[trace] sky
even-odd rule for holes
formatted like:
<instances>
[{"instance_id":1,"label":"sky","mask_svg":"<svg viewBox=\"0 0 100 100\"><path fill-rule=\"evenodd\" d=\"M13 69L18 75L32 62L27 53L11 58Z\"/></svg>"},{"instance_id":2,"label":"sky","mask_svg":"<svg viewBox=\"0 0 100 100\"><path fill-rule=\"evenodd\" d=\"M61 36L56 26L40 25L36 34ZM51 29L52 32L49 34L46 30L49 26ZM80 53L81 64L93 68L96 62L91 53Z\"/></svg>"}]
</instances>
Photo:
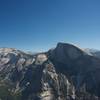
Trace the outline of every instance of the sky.
<instances>
[{"instance_id":1,"label":"sky","mask_svg":"<svg viewBox=\"0 0 100 100\"><path fill-rule=\"evenodd\" d=\"M16 48L21 50L37 52L38 51L44 51L49 49L55 47L58 42L63 42L70 43L74 44L83 48L91 48L100 49L100 4L100 0L0 0L0 47L7 47Z\"/></svg>"}]
</instances>

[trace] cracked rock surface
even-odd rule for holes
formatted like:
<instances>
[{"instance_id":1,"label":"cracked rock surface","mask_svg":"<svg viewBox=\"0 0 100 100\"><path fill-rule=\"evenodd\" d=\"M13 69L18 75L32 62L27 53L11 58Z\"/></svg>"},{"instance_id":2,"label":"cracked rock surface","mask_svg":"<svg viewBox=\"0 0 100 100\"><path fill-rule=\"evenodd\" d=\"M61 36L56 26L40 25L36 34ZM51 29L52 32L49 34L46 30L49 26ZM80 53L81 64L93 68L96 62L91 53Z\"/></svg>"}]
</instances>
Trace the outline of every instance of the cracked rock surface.
<instances>
[{"instance_id":1,"label":"cracked rock surface","mask_svg":"<svg viewBox=\"0 0 100 100\"><path fill-rule=\"evenodd\" d=\"M100 100L100 58L97 57L89 54L77 47L70 44L62 43L58 43L57 47L44 53L30 54L22 52L22 51L11 48L1 48L0 51L0 100Z\"/></svg>"}]
</instances>

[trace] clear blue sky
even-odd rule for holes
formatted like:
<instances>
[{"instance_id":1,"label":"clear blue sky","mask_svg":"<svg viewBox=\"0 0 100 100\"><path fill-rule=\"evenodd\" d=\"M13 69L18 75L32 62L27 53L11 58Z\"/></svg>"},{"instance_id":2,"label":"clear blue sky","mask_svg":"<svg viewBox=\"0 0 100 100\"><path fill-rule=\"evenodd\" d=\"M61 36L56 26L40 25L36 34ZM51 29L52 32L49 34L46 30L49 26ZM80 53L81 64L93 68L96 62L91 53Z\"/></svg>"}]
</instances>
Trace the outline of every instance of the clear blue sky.
<instances>
[{"instance_id":1,"label":"clear blue sky","mask_svg":"<svg viewBox=\"0 0 100 100\"><path fill-rule=\"evenodd\" d=\"M85 47L100 49L100 0L0 0L0 47L12 47L23 50L35 51L39 51L43 50L43 51L56 46L57 42L65 42L72 43L84 48Z\"/></svg>"}]
</instances>

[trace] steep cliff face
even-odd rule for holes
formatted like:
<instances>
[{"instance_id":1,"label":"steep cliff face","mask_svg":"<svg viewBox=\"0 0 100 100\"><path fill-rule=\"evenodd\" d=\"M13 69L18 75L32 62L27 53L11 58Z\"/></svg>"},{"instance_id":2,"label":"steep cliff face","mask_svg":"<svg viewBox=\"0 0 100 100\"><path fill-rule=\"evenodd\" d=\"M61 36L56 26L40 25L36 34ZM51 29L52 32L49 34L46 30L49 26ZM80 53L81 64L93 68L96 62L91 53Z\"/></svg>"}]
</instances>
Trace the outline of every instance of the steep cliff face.
<instances>
[{"instance_id":1,"label":"steep cliff face","mask_svg":"<svg viewBox=\"0 0 100 100\"><path fill-rule=\"evenodd\" d=\"M100 94L100 77L99 79L100 71L100 59L89 55L82 50L70 44L62 43L58 43L57 47L56 48L44 53L38 53L33 55L24 53L24 52L15 49L9 48L1 48L0 51L0 99L3 100L99 100Z\"/></svg>"},{"instance_id":2,"label":"steep cliff face","mask_svg":"<svg viewBox=\"0 0 100 100\"><path fill-rule=\"evenodd\" d=\"M73 83L75 87L76 94L80 94L80 92L93 94L94 95L98 97L99 95L100 97L100 90L99 92L100 84L99 74L100 68L100 59L92 55L91 56L87 54L87 53L80 49L72 45L63 43L59 43L55 49L51 51L49 51L49 58L53 63L54 64L56 69L61 73L62 73L70 78ZM83 90L81 89L84 88Z\"/></svg>"}]
</instances>

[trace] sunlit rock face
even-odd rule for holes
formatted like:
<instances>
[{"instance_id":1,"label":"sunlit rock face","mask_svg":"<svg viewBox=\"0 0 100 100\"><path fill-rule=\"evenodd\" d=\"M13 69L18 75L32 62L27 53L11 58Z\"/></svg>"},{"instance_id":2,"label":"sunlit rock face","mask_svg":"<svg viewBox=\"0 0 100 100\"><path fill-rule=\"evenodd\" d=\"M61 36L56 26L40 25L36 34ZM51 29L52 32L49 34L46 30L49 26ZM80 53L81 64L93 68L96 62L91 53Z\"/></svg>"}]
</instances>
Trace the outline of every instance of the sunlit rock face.
<instances>
[{"instance_id":1,"label":"sunlit rock face","mask_svg":"<svg viewBox=\"0 0 100 100\"><path fill-rule=\"evenodd\" d=\"M42 64L48 59L46 55L44 54L38 54L36 58L36 60L35 64L40 65Z\"/></svg>"},{"instance_id":2,"label":"sunlit rock face","mask_svg":"<svg viewBox=\"0 0 100 100\"><path fill-rule=\"evenodd\" d=\"M100 77L99 79L100 73L100 60L99 58L89 54L77 47L70 44L64 43L57 43L59 44L55 47L57 48L52 49L47 52L43 53L37 53L33 55L11 48L1 48L0 51L0 100L99 100L100 98Z\"/></svg>"}]
</instances>

